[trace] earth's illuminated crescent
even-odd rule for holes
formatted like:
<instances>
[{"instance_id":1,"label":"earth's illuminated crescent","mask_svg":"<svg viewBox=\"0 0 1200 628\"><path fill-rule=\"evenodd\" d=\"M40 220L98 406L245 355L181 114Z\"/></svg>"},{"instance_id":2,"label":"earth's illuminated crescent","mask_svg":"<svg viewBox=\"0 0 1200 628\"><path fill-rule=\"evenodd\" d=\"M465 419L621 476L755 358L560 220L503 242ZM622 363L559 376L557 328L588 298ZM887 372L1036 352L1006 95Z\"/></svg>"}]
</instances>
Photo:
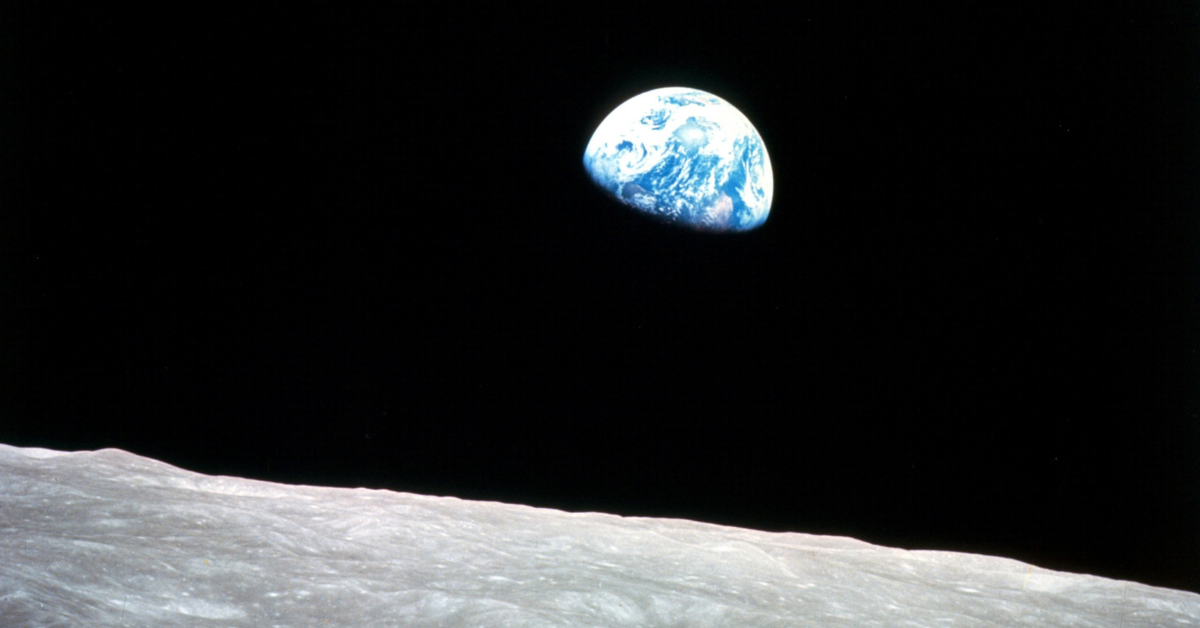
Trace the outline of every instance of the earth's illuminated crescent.
<instances>
[{"instance_id":1,"label":"earth's illuminated crescent","mask_svg":"<svg viewBox=\"0 0 1200 628\"><path fill-rule=\"evenodd\" d=\"M645 92L621 104L602 121L585 150L584 165L594 182L622 203L665 221L707 231L747 231L766 222L773 196L773 171L763 140L749 120L728 102L712 94L695 89L672 87Z\"/></svg>"}]
</instances>

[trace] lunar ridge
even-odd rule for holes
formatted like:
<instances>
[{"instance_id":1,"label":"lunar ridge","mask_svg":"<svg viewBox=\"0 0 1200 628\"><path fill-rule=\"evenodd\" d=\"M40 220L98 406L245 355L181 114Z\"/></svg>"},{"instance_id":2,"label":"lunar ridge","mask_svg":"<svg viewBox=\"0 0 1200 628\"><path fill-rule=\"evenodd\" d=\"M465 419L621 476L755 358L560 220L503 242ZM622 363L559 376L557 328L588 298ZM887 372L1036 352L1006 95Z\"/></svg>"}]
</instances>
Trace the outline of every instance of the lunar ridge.
<instances>
[{"instance_id":1,"label":"lunar ridge","mask_svg":"<svg viewBox=\"0 0 1200 628\"><path fill-rule=\"evenodd\" d=\"M767 532L681 520L567 512L527 506L379 490L290 485L195 473L116 449L73 453L0 445L0 626L178 627L358 626L671 627L762 626L918 626L1157 627L1200 625L1200 595L1088 575L1055 572L1005 558L941 551L912 551L877 546L851 538Z\"/></svg>"}]
</instances>

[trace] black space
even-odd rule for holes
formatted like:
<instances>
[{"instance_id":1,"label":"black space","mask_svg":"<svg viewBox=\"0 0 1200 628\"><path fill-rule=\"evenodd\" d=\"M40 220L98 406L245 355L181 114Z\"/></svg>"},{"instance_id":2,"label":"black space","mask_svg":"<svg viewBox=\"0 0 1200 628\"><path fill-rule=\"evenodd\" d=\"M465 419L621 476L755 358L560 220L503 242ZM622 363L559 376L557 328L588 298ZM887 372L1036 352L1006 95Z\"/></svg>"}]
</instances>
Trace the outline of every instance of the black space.
<instances>
[{"instance_id":1,"label":"black space","mask_svg":"<svg viewBox=\"0 0 1200 628\"><path fill-rule=\"evenodd\" d=\"M724 12L647 4L629 15L567 3L561 13L461 6L380 12L338 6L227 11L177 1L157 10L119 13L99 2L54 12L9 5L0 32L0 443L74 450L116 447L196 471L296 483L369 487L633 515L679 517L763 529L851 536L882 545L1003 555L1043 566L1200 592L1200 178L1200 10L1119 10L1094 3L996 11L850 8L849 4L731 6ZM645 90L676 84L708 90L739 106L764 136L777 178L770 220L744 235L701 235L646 221L593 189L580 160L591 131L616 104Z\"/></svg>"}]
</instances>

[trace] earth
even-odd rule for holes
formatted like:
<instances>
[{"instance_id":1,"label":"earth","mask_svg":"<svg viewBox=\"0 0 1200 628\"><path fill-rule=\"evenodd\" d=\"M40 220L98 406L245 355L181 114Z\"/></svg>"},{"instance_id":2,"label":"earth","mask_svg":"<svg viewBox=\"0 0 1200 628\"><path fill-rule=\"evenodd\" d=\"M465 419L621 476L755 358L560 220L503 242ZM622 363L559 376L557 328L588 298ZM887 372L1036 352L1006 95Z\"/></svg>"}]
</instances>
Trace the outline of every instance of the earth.
<instances>
[{"instance_id":1,"label":"earth","mask_svg":"<svg viewBox=\"0 0 1200 628\"><path fill-rule=\"evenodd\" d=\"M768 155L761 136L745 116L725 100L704 91L676 86L649 91L624 102L605 118L590 139L584 155L584 166L594 182L620 202L667 222L707 231L746 231L762 225L768 217L773 193L773 175Z\"/></svg>"}]
</instances>

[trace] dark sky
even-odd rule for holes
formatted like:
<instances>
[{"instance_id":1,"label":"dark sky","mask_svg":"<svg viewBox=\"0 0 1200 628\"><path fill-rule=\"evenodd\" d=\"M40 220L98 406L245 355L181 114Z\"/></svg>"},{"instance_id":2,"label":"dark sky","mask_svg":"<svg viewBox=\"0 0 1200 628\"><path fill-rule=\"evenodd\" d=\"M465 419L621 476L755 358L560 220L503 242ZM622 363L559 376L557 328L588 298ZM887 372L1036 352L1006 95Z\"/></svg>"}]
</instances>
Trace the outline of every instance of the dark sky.
<instances>
[{"instance_id":1,"label":"dark sky","mask_svg":"<svg viewBox=\"0 0 1200 628\"><path fill-rule=\"evenodd\" d=\"M756 528L853 536L876 544L998 554L1054 568L1200 591L1200 233L1199 229L1200 14L1194 9L1119 12L1095 7L950 13L784 4L776 16L750 6L733 16L646 7L634 17L572 7L562 14L448 6L442 13L277 7L230 14L190 2L123 14L98 5L49 14L9 7L0 30L0 296L0 443L68 449L120 448L197 471L307 484L362 486L634 515L680 517ZM603 117L627 97L664 85L702 88L736 104L764 137L776 175L773 210L765 226L746 235L703 235L648 222L594 190L580 164L585 143Z\"/></svg>"}]
</instances>

